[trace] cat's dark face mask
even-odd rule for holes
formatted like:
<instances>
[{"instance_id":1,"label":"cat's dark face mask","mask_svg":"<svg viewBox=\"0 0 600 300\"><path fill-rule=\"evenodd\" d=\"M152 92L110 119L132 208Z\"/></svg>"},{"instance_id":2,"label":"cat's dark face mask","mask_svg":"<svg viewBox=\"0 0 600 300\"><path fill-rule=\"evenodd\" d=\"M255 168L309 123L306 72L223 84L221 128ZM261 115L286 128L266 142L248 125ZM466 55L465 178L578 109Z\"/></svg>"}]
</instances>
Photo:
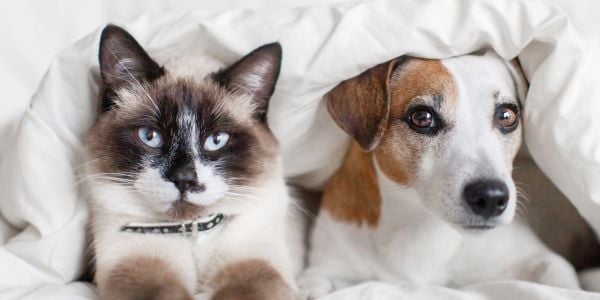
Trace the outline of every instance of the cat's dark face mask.
<instances>
[{"instance_id":1,"label":"cat's dark face mask","mask_svg":"<svg viewBox=\"0 0 600 300\"><path fill-rule=\"evenodd\" d=\"M154 213L166 219L191 219L203 214L243 207L239 195L249 193L276 171L278 156L277 142L266 125L268 101L274 89L280 68L281 48L277 43L258 48L229 67L202 79L174 76L158 65L126 31L114 26L108 26L102 34L100 48L100 68L104 85L101 114L88 136L89 159L95 161L90 168L109 185L114 185L115 197L122 197L126 207L141 214Z\"/></svg>"}]
</instances>

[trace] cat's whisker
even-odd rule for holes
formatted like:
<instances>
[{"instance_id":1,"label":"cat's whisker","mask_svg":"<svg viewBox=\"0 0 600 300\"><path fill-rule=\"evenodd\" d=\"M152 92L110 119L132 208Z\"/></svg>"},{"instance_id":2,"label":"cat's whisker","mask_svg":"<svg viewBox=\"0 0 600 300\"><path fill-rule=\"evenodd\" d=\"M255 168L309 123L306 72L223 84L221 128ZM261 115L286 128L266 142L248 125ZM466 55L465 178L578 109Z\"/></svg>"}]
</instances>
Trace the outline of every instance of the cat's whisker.
<instances>
[{"instance_id":1,"label":"cat's whisker","mask_svg":"<svg viewBox=\"0 0 600 300\"><path fill-rule=\"evenodd\" d=\"M99 173L97 174L90 174L80 178L73 183L71 190L82 184L93 180L108 181L118 183L124 183L129 184L135 181L126 177L134 175L130 175L118 173ZM115 176L123 176L121 178Z\"/></svg>"},{"instance_id":2,"label":"cat's whisker","mask_svg":"<svg viewBox=\"0 0 600 300\"><path fill-rule=\"evenodd\" d=\"M91 160L90 160L83 163L75 167L74 170L77 171L85 167L98 162L99 161L103 160L99 158Z\"/></svg>"}]
</instances>

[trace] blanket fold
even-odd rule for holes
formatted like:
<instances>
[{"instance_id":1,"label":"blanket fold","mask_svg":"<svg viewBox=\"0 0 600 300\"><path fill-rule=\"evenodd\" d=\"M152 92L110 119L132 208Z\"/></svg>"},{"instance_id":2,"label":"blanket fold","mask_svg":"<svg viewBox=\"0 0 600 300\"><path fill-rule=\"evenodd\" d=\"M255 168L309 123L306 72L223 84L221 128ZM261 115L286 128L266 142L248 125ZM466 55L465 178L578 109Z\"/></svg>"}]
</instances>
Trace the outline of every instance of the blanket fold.
<instances>
[{"instance_id":1,"label":"blanket fold","mask_svg":"<svg viewBox=\"0 0 600 300\"><path fill-rule=\"evenodd\" d=\"M331 163L339 159L349 140L330 119L321 100L322 96L335 85L377 64L404 54L432 58L440 58L469 53L484 47L491 47L505 59L519 58L530 84L524 111L525 142L538 165L579 210L596 231L600 229L600 96L597 80L600 76L599 59L591 53L590 43L573 28L566 13L556 6L541 0L474 1L470 0L433 1L377 0L290 9L264 10L233 9L219 12L195 11L184 14L145 15L124 26L162 64L174 56L211 54L231 62L261 44L279 41L283 48L283 62L279 82L272 100L268 118L275 135L280 139L287 176L295 178L306 186L320 186L335 168ZM85 255L86 194L91 193L83 188L81 174L83 138L94 120L99 83L97 57L100 28L60 54L55 58L21 120L16 139L7 146L0 159L0 298L26 296L22 289L40 290L42 284L67 284L81 277ZM375 283L366 284L333 294L325 299L359 299L358 295L373 295L362 299L404 298L427 299L432 292L441 299L499 299L526 297L550 299L571 299L575 296L594 297L584 292L568 292L558 289L519 282L503 282L454 290L439 288L393 287ZM74 288L47 288L59 294L69 290L83 298L95 294L85 285L75 284Z\"/></svg>"}]
</instances>

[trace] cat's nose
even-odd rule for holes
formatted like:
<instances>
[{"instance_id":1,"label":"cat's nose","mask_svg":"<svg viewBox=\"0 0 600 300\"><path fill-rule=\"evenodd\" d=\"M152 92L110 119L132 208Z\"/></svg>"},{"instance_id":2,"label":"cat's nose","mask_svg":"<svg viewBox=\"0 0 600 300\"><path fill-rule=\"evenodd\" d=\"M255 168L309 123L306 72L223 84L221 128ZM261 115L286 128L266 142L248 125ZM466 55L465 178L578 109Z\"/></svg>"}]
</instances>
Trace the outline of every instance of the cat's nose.
<instances>
[{"instance_id":1,"label":"cat's nose","mask_svg":"<svg viewBox=\"0 0 600 300\"><path fill-rule=\"evenodd\" d=\"M182 167L175 170L169 175L169 179L174 183L181 193L188 191L194 193L204 192L205 188L204 184L198 184L196 173L194 169L190 167Z\"/></svg>"}]
</instances>

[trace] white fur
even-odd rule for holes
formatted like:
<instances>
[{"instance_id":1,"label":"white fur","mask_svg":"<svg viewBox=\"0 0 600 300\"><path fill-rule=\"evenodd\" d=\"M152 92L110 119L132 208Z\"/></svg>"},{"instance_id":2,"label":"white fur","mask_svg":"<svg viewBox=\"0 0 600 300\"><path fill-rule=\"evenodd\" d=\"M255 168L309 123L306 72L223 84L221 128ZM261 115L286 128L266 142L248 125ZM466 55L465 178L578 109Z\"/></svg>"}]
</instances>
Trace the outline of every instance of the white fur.
<instances>
[{"instance_id":1,"label":"white fur","mask_svg":"<svg viewBox=\"0 0 600 300\"><path fill-rule=\"evenodd\" d=\"M198 180L204 184L206 189L200 193L193 193L187 192L187 200L194 204L208 206L213 204L227 193L229 189L223 178L215 173L214 168L203 164L197 158L195 161L195 168Z\"/></svg>"},{"instance_id":2,"label":"white fur","mask_svg":"<svg viewBox=\"0 0 600 300\"><path fill-rule=\"evenodd\" d=\"M493 221L497 224L507 224L513 219L516 205L516 189L511 175L512 159L520 143L520 133L505 137L492 125L494 106L505 98L513 100L519 99L515 93L513 81L504 63L499 57L489 55L483 56L465 56L444 60L443 64L453 76L458 92L458 100L455 108L453 128L439 151L428 148L418 175L420 179L416 187L423 199L425 206L442 218L458 225L479 225L479 220L472 215L462 199L462 192L465 184L478 179L497 179L503 181L509 188L510 199L506 211L497 219ZM497 99L493 99L495 94L499 95ZM488 74L498 75L492 77Z\"/></svg>"},{"instance_id":3,"label":"white fur","mask_svg":"<svg viewBox=\"0 0 600 300\"><path fill-rule=\"evenodd\" d=\"M487 54L483 56L467 56L448 59L442 62L456 82L458 93L455 126L439 149L426 151L419 167L415 186L403 186L386 177L375 163L381 198L381 215L377 227L358 226L334 220L326 210L320 211L312 234L308 268L301 279L300 286L313 297L363 281L380 280L396 284L411 283L459 286L492 280L507 279L529 280L567 288L580 288L574 270L568 262L545 247L525 224L519 221L510 223L515 213L516 193L511 173L513 155L519 145L519 140L505 140L491 124L494 101L490 101L497 92L500 97L516 98L513 83L503 61L495 55ZM462 226L479 222L461 202L462 186L471 180L490 177L501 179L509 186L510 198L508 206L497 222L498 228L483 232L466 232Z\"/></svg>"},{"instance_id":4,"label":"white fur","mask_svg":"<svg viewBox=\"0 0 600 300\"><path fill-rule=\"evenodd\" d=\"M142 207L146 206L153 207L157 213L163 213L167 211L173 202L179 199L180 193L172 182L164 180L158 169L146 166L144 170L134 182L133 186L139 194L139 197L133 196L134 202L138 205ZM120 199L121 203L125 203L124 199ZM112 208L116 208L115 206L111 206Z\"/></svg>"}]
</instances>

